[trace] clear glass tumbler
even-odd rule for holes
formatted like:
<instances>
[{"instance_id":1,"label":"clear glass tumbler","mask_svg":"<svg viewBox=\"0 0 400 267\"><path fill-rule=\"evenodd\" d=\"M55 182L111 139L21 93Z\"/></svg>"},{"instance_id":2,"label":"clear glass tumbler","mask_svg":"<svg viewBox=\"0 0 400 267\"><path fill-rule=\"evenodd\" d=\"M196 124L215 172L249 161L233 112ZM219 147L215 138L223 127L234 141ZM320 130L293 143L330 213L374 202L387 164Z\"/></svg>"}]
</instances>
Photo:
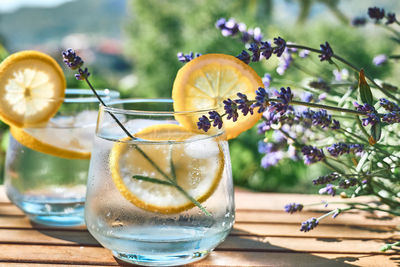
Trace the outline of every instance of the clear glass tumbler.
<instances>
[{"instance_id":1,"label":"clear glass tumbler","mask_svg":"<svg viewBox=\"0 0 400 267\"><path fill-rule=\"evenodd\" d=\"M65 99L51 99L47 101L57 101L62 102L57 114L51 118L49 122L44 125L27 128L21 128L11 127L8 148L6 153L5 172L5 186L7 194L10 200L27 214L32 221L45 225L60 226L69 226L80 225L84 223L84 205L89 164L98 111L98 101L90 90L80 89L67 89ZM106 101L119 97L119 92L107 90L98 90L99 95Z\"/></svg>"},{"instance_id":2,"label":"clear glass tumbler","mask_svg":"<svg viewBox=\"0 0 400 267\"><path fill-rule=\"evenodd\" d=\"M173 100L159 99L147 100L131 99L114 101L106 107L100 107L99 116L89 172L87 193L85 207L85 219L88 230L104 247L110 249L116 257L124 261L142 265L155 266L180 265L198 260L204 257L226 238L234 223L234 200L231 167L228 144L223 129L211 130L207 133L197 130L196 123L198 118L209 111L187 112L173 112Z\"/></svg>"}]
</instances>

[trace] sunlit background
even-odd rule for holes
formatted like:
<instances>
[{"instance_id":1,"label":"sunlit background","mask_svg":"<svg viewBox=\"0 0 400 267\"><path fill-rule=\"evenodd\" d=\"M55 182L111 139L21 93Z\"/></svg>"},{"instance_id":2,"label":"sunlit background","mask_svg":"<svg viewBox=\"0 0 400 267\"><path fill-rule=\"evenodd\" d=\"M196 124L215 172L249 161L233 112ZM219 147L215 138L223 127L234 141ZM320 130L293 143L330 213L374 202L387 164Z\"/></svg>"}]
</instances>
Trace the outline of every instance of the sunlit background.
<instances>
[{"instance_id":1,"label":"sunlit background","mask_svg":"<svg viewBox=\"0 0 400 267\"><path fill-rule=\"evenodd\" d=\"M22 50L33 49L50 54L61 63L61 50L73 47L90 67L92 83L98 88L108 88L120 90L122 97L170 97L172 84L177 71L182 65L176 58L177 52L222 53L238 55L245 46L237 39L223 37L214 24L219 17L233 18L252 27L260 27L266 40L280 35L287 40L317 48L327 40L337 53L348 58L378 78L389 77L391 73L399 70L389 65L378 68L372 64L372 59L376 54L394 52L395 46L387 42L378 41L389 32L371 23L363 27L353 27L350 22L356 17L366 16L368 7L377 5L387 10L400 11L400 1L374 1L366 0L350 1L328 0L217 0L144 0L0 0L0 56L4 58L7 54ZM234 178L237 185L260 191L316 192L310 185L310 180L327 171L319 167L304 168L302 161L283 160L277 165L264 170L260 165L262 155L258 154L257 145L262 138L254 129L243 134L237 139L230 142ZM276 72L277 59L252 65L261 77L266 71L274 77L274 87L302 85L307 77L292 67L282 76ZM327 64L320 64L316 55L306 63L308 71L322 77L332 75L333 68ZM0 156L0 174L3 173L4 156L8 141L8 130L6 125L0 124L1 151ZM74 88L86 86L73 78L73 73L64 68L68 87Z\"/></svg>"}]
</instances>

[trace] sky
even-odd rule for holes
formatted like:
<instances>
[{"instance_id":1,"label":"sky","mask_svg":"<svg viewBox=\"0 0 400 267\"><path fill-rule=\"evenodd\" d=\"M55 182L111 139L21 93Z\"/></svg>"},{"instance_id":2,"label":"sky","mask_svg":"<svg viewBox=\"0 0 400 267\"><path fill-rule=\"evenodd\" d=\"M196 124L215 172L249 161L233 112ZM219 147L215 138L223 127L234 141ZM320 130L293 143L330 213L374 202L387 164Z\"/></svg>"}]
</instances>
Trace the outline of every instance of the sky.
<instances>
[{"instance_id":1,"label":"sky","mask_svg":"<svg viewBox=\"0 0 400 267\"><path fill-rule=\"evenodd\" d=\"M66 2L75 1L73 0L0 0L0 13L5 13L12 12L20 8L21 7L51 7L59 5Z\"/></svg>"}]
</instances>

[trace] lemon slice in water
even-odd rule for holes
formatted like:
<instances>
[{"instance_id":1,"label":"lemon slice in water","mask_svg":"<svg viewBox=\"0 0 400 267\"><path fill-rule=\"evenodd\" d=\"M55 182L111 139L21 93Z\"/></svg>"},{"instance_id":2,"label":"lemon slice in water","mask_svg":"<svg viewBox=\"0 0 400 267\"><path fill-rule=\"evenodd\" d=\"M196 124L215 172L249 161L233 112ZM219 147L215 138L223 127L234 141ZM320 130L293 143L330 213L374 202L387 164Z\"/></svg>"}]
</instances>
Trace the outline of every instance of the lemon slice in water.
<instances>
[{"instance_id":1,"label":"lemon slice in water","mask_svg":"<svg viewBox=\"0 0 400 267\"><path fill-rule=\"evenodd\" d=\"M217 187L222 176L224 168L224 157L222 149L215 138L190 132L182 126L171 124L161 124L147 127L134 136L147 141L147 143L132 143L128 137L121 140L113 146L110 156L110 167L113 181L120 192L126 199L138 207L148 211L157 212L166 214L177 213L194 207L194 203L192 202L174 186L156 183L134 178L132 176L148 177L164 182L169 182L140 151L145 153L163 172L173 179L175 173L176 183L192 197L201 203L209 198ZM175 168L170 168L172 163Z\"/></svg>"}]
</instances>

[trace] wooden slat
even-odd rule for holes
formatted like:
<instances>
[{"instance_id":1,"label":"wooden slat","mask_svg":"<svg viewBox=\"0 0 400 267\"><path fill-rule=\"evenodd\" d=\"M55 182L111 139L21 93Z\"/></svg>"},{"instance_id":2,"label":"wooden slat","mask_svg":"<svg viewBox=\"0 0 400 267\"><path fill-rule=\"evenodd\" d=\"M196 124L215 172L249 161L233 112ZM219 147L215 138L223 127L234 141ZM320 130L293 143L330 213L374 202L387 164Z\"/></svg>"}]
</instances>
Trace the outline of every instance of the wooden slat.
<instances>
[{"instance_id":1,"label":"wooden slat","mask_svg":"<svg viewBox=\"0 0 400 267\"><path fill-rule=\"evenodd\" d=\"M301 253L287 252L283 253L269 252L235 251L214 251L210 256L199 262L192 264L195 266L293 266L395 266L396 260L398 263L398 256L389 257L382 255L371 255L363 253L357 254L350 254L340 253L336 254L324 253ZM118 265L117 261L108 250L102 248L92 247L49 246L34 246L0 245L0 258L2 262L29 263L68 264L73 264L82 265L89 264L109 266Z\"/></svg>"},{"instance_id":2,"label":"wooden slat","mask_svg":"<svg viewBox=\"0 0 400 267\"><path fill-rule=\"evenodd\" d=\"M382 240L350 240L335 238L316 238L298 237L294 238L286 237L268 237L246 236L237 236L231 235L216 250L251 251L263 251L267 252L276 251L322 252L337 253L348 253L350 247L352 253L365 253L378 254L380 249L386 242ZM44 230L40 231L32 230L0 230L0 244L52 245L89 246L102 247L88 232L70 231Z\"/></svg>"},{"instance_id":3,"label":"wooden slat","mask_svg":"<svg viewBox=\"0 0 400 267\"><path fill-rule=\"evenodd\" d=\"M382 255L356 254L335 254L313 253L282 253L248 252L216 252L218 253L213 253L203 260L192 265L204 267L219 266L228 266L232 267L245 266L276 266L317 267L359 266L368 267L389 267L398 266L399 260L398 256L389 257Z\"/></svg>"},{"instance_id":4,"label":"wooden slat","mask_svg":"<svg viewBox=\"0 0 400 267\"><path fill-rule=\"evenodd\" d=\"M316 228L309 232L305 233L299 231L300 227L295 225L287 224L268 224L254 223L250 224L246 223L236 223L232 232L233 235L249 235L268 236L291 237L298 236L312 238L333 238L356 239L364 240L365 239L400 239L400 233L392 228L383 226L377 227L367 227L335 225L325 225L321 223Z\"/></svg>"},{"instance_id":5,"label":"wooden slat","mask_svg":"<svg viewBox=\"0 0 400 267\"><path fill-rule=\"evenodd\" d=\"M238 210L236 213L236 222L245 223L250 223L254 222L259 223L291 223L300 225L304 221L312 217L318 217L322 215L322 212L304 211L298 213L290 214L283 211L260 211ZM369 226L382 226L395 227L400 224L400 218L394 218L387 216L376 216L378 215L362 212L349 212L341 214L334 219L330 216L324 219L321 223L325 225L339 225L337 224L346 225Z\"/></svg>"}]
</instances>

